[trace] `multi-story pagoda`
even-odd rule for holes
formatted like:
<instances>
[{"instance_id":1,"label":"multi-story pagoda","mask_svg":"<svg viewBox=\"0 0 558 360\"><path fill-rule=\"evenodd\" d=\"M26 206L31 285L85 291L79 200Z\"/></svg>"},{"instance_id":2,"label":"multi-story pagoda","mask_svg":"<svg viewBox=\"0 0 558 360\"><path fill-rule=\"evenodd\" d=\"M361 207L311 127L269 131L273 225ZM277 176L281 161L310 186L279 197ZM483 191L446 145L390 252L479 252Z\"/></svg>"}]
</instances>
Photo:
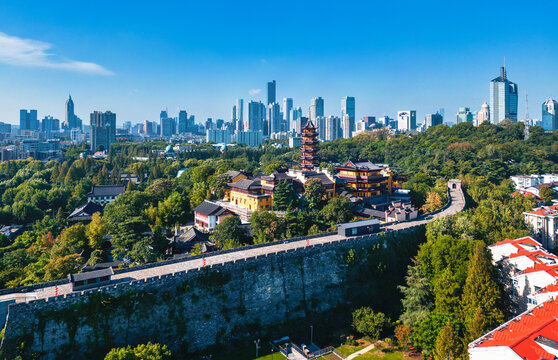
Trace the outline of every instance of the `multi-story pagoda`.
<instances>
[{"instance_id":1,"label":"multi-story pagoda","mask_svg":"<svg viewBox=\"0 0 558 360\"><path fill-rule=\"evenodd\" d=\"M312 170L319 165L318 149L318 140L317 138L318 134L317 129L314 125L309 119L302 129L301 150L301 164L302 169L307 170Z\"/></svg>"}]
</instances>

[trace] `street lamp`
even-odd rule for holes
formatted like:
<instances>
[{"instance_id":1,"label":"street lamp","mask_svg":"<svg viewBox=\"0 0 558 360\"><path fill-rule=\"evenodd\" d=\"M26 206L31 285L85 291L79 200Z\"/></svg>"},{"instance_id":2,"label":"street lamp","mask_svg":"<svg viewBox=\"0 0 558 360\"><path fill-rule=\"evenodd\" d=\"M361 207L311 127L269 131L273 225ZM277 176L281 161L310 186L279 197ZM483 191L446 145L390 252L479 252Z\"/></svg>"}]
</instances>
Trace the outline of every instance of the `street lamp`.
<instances>
[{"instance_id":1,"label":"street lamp","mask_svg":"<svg viewBox=\"0 0 558 360\"><path fill-rule=\"evenodd\" d=\"M260 339L259 338L256 340L254 340L255 345L256 349L256 359L258 358L258 354L259 346Z\"/></svg>"}]
</instances>

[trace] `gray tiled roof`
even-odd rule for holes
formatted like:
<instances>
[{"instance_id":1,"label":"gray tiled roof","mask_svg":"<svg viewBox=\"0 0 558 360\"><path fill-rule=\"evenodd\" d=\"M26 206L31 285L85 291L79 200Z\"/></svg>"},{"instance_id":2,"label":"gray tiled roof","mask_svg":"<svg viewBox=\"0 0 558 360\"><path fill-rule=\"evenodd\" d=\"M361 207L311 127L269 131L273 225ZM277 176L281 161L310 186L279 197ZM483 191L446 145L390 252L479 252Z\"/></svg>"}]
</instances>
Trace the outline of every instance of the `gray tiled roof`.
<instances>
[{"instance_id":1,"label":"gray tiled roof","mask_svg":"<svg viewBox=\"0 0 558 360\"><path fill-rule=\"evenodd\" d=\"M125 186L123 185L94 185L90 193L87 194L87 196L117 196L125 192Z\"/></svg>"},{"instance_id":2,"label":"gray tiled roof","mask_svg":"<svg viewBox=\"0 0 558 360\"><path fill-rule=\"evenodd\" d=\"M105 269L97 270L83 273L75 274L68 275L69 279L71 282L80 281L97 278L106 276L110 276L114 274L113 269L111 268L107 268Z\"/></svg>"},{"instance_id":3,"label":"gray tiled roof","mask_svg":"<svg viewBox=\"0 0 558 360\"><path fill-rule=\"evenodd\" d=\"M102 215L104 210L102 206L94 202L89 202L84 205L75 209L68 217L68 219L69 219L81 213L85 213L91 216L95 213L98 212Z\"/></svg>"},{"instance_id":4,"label":"gray tiled roof","mask_svg":"<svg viewBox=\"0 0 558 360\"><path fill-rule=\"evenodd\" d=\"M237 181L237 182L229 184L232 187L240 189L247 190L254 186L260 186L259 182L257 182L253 180L243 179L241 179Z\"/></svg>"},{"instance_id":5,"label":"gray tiled roof","mask_svg":"<svg viewBox=\"0 0 558 360\"><path fill-rule=\"evenodd\" d=\"M223 208L219 205L215 203L205 200L193 210L198 213L200 213L206 215L215 215L218 213L222 213Z\"/></svg>"}]
</instances>

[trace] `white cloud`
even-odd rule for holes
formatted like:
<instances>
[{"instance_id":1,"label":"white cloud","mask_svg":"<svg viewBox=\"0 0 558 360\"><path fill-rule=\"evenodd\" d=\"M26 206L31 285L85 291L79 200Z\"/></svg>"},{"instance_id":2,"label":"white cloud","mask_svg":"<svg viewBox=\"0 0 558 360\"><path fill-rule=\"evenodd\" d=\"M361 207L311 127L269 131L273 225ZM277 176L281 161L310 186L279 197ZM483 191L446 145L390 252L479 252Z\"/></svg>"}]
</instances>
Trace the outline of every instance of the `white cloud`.
<instances>
[{"instance_id":1,"label":"white cloud","mask_svg":"<svg viewBox=\"0 0 558 360\"><path fill-rule=\"evenodd\" d=\"M249 94L252 96L259 95L257 94L261 93L262 89L251 89L250 91L249 89Z\"/></svg>"},{"instance_id":2,"label":"white cloud","mask_svg":"<svg viewBox=\"0 0 558 360\"><path fill-rule=\"evenodd\" d=\"M0 32L0 63L18 66L22 66L48 68L102 75L115 75L111 71L96 63L77 61L60 57L48 52L54 45L45 42L29 39L25 39L13 36Z\"/></svg>"}]
</instances>

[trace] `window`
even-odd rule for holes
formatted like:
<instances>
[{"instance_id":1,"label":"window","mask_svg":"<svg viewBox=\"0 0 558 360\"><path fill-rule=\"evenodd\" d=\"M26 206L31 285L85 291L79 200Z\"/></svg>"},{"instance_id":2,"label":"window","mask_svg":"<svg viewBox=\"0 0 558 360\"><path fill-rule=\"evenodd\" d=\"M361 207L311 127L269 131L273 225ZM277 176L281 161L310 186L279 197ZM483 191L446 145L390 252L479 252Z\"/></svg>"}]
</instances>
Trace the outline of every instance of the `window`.
<instances>
[{"instance_id":1,"label":"window","mask_svg":"<svg viewBox=\"0 0 558 360\"><path fill-rule=\"evenodd\" d=\"M357 228L352 228L352 232L351 230L352 235L357 235Z\"/></svg>"}]
</instances>

